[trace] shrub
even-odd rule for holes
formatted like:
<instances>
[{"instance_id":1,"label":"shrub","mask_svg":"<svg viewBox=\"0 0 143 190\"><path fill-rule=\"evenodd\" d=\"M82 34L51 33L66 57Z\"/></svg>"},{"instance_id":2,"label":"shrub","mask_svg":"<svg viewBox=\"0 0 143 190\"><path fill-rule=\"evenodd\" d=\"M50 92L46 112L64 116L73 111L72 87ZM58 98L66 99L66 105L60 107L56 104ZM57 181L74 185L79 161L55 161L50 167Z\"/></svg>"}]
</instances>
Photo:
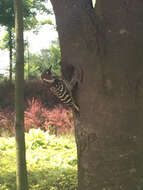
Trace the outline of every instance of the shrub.
<instances>
[{"instance_id":1,"label":"shrub","mask_svg":"<svg viewBox=\"0 0 143 190\"><path fill-rule=\"evenodd\" d=\"M25 108L26 110L27 104L27 100L32 100L33 98L38 99L40 99L43 104L49 109L49 108L53 108L55 105L59 104L58 100L51 94L47 86L43 84L40 80L34 80L30 81L25 81L24 90ZM0 84L0 109L10 108L8 109L13 110L14 110L14 83L10 83L9 81L5 81L1 83Z\"/></svg>"},{"instance_id":2,"label":"shrub","mask_svg":"<svg viewBox=\"0 0 143 190\"><path fill-rule=\"evenodd\" d=\"M9 108L10 110L13 109L14 105L14 86L13 82L12 85L9 81L5 81L1 83L0 84L0 109L2 109Z\"/></svg>"},{"instance_id":3,"label":"shrub","mask_svg":"<svg viewBox=\"0 0 143 190\"><path fill-rule=\"evenodd\" d=\"M54 107L54 106L58 104L58 102L56 98L52 95L46 85L45 85L39 80L35 80L31 81L25 81L25 88L24 92L25 102L26 104L25 105L27 106L27 102L30 103L26 100L32 100L33 98L36 99L40 99L40 100L42 103L43 104L49 109Z\"/></svg>"},{"instance_id":4,"label":"shrub","mask_svg":"<svg viewBox=\"0 0 143 190\"><path fill-rule=\"evenodd\" d=\"M25 128L27 132L30 128L40 128L44 130L49 130L50 133L53 133L58 135L60 133L65 133L73 131L74 128L72 111L60 105L58 101L50 92L47 86L43 84L40 80L35 80L31 81L25 81L24 100L25 98ZM14 83L11 84L7 81L1 82L0 85L0 134L4 136L6 136L9 132L14 135Z\"/></svg>"},{"instance_id":5,"label":"shrub","mask_svg":"<svg viewBox=\"0 0 143 190\"><path fill-rule=\"evenodd\" d=\"M14 127L14 112L13 112L8 109L2 109L4 110L0 110L0 132L1 136L7 136L9 133L10 131L10 134L14 135L15 134Z\"/></svg>"},{"instance_id":6,"label":"shrub","mask_svg":"<svg viewBox=\"0 0 143 190\"><path fill-rule=\"evenodd\" d=\"M28 101L28 107L26 111L25 112L25 127L27 132L30 128L40 128L46 131L47 130L49 130L50 133L53 133L57 135L60 133L71 132L73 131L74 127L72 112L71 110L68 110L62 107L63 106L58 106L51 110L47 110L42 104L39 100L32 99L32 101Z\"/></svg>"},{"instance_id":7,"label":"shrub","mask_svg":"<svg viewBox=\"0 0 143 190\"><path fill-rule=\"evenodd\" d=\"M50 110L49 110L45 107L43 105L40 100L35 99L33 98L32 100L28 100L27 107L27 108L24 113L25 115L25 121L24 119L25 125L25 130L28 131L32 128L39 128L45 131L49 130L49 133L59 135L57 134L65 133L69 133L73 132L74 128L74 125L72 111L66 109L61 106L57 106L54 108ZM0 111L0 133L2 136L6 136L7 134L7 132L9 132L13 135L15 134L14 127L14 112L9 110L10 109L4 109Z\"/></svg>"}]
</instances>

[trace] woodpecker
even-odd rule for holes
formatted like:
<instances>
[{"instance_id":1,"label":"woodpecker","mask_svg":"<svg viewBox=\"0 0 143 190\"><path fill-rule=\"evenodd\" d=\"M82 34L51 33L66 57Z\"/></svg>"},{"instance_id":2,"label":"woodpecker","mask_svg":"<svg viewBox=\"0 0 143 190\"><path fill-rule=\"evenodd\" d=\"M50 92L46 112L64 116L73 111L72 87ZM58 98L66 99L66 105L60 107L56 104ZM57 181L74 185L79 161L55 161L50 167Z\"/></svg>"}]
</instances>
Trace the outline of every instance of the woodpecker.
<instances>
[{"instance_id":1,"label":"woodpecker","mask_svg":"<svg viewBox=\"0 0 143 190\"><path fill-rule=\"evenodd\" d=\"M74 110L78 112L79 112L79 108L75 103L73 98L72 95L71 91L70 91L68 86L66 82L66 81L61 78L57 76L53 76L51 72L51 69L48 69L46 70L42 73L41 77L44 83L47 83L49 86L49 88L53 95L57 97L60 102L70 107Z\"/></svg>"}]
</instances>

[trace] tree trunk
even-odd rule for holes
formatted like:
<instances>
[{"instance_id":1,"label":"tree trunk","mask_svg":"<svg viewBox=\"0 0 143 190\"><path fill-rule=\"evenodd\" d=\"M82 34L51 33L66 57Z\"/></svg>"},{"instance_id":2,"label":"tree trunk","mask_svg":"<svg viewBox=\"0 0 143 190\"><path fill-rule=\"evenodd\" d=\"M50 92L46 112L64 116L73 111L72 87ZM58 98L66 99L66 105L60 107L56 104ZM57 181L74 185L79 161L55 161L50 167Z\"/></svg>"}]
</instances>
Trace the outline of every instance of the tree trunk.
<instances>
[{"instance_id":1,"label":"tree trunk","mask_svg":"<svg viewBox=\"0 0 143 190\"><path fill-rule=\"evenodd\" d=\"M12 33L12 28L8 28L9 42L9 79L11 84L12 80L12 58L13 50L12 52L13 48L13 44Z\"/></svg>"},{"instance_id":2,"label":"tree trunk","mask_svg":"<svg viewBox=\"0 0 143 190\"><path fill-rule=\"evenodd\" d=\"M76 130L78 157L78 180L79 178L78 189L81 190L143 190L143 132L142 128L143 124L143 39L143 10L143 4L140 0L133 1L123 0L119 1L111 0L96 0L96 8L93 8L91 0L74 0L70 1L64 0L51 0L56 16L57 27L59 34L62 56L62 65L64 74L67 79L70 75L71 65L81 68L83 75L83 80L78 84L77 100L80 107L80 117L76 119Z\"/></svg>"},{"instance_id":3,"label":"tree trunk","mask_svg":"<svg viewBox=\"0 0 143 190\"><path fill-rule=\"evenodd\" d=\"M22 6L22 0L14 0L15 16L15 21L16 41L16 72L15 91L15 121L16 141L16 145L17 169L16 174L17 190L28 190L27 172L26 167L25 145L24 128L24 54L23 35L23 25Z\"/></svg>"}]
</instances>

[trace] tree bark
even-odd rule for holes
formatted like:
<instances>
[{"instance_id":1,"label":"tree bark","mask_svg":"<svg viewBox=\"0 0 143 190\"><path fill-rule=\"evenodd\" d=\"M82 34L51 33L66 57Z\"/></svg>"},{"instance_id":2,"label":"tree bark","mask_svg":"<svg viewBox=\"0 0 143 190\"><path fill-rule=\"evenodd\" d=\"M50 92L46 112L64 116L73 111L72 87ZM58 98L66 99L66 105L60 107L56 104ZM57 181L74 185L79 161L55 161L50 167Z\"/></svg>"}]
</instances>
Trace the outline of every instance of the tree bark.
<instances>
[{"instance_id":1,"label":"tree bark","mask_svg":"<svg viewBox=\"0 0 143 190\"><path fill-rule=\"evenodd\" d=\"M15 18L15 22L16 42L16 71L15 90L15 122L16 142L16 151L17 165L16 176L17 190L28 190L27 172L26 165L25 145L24 128L24 53L23 34L23 25L22 4L22 0L14 0Z\"/></svg>"},{"instance_id":2,"label":"tree bark","mask_svg":"<svg viewBox=\"0 0 143 190\"><path fill-rule=\"evenodd\" d=\"M9 65L9 78L11 84L12 81L12 63L13 49L13 45L12 32L12 28L8 28L9 42L9 62L10 60Z\"/></svg>"},{"instance_id":3,"label":"tree bark","mask_svg":"<svg viewBox=\"0 0 143 190\"><path fill-rule=\"evenodd\" d=\"M75 120L76 130L78 157L78 190L139 190L143 189L143 132L142 128L143 124L143 39L142 35L143 33L143 4L140 0L135 1L123 0L119 1L111 0L98 0L94 9L90 0L74 0L70 1L64 0L51 0L55 12L57 27L59 34L62 56L62 64L64 76L68 79L72 66L76 67L80 67L83 72L83 81L78 85L77 98L78 103L80 106L80 117Z\"/></svg>"}]
</instances>

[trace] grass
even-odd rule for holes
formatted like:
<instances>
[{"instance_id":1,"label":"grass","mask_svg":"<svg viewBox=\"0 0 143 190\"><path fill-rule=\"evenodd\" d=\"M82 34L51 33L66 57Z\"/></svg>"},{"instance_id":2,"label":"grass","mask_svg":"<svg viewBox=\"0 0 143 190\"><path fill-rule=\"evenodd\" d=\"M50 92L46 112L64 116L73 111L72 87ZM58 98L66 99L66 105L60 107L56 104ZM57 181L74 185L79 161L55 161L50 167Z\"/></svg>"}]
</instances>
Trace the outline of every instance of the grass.
<instances>
[{"instance_id":1,"label":"grass","mask_svg":"<svg viewBox=\"0 0 143 190\"><path fill-rule=\"evenodd\" d=\"M77 162L76 147L75 143L74 136L61 136L57 137L53 135L49 135L48 132L44 132L39 129L31 129L26 135L27 165L28 171L29 189L32 190L77 190ZM16 176L15 172L16 168L15 139L12 137L8 138L0 137L0 190L15 190L16 188L15 180Z\"/></svg>"}]
</instances>

